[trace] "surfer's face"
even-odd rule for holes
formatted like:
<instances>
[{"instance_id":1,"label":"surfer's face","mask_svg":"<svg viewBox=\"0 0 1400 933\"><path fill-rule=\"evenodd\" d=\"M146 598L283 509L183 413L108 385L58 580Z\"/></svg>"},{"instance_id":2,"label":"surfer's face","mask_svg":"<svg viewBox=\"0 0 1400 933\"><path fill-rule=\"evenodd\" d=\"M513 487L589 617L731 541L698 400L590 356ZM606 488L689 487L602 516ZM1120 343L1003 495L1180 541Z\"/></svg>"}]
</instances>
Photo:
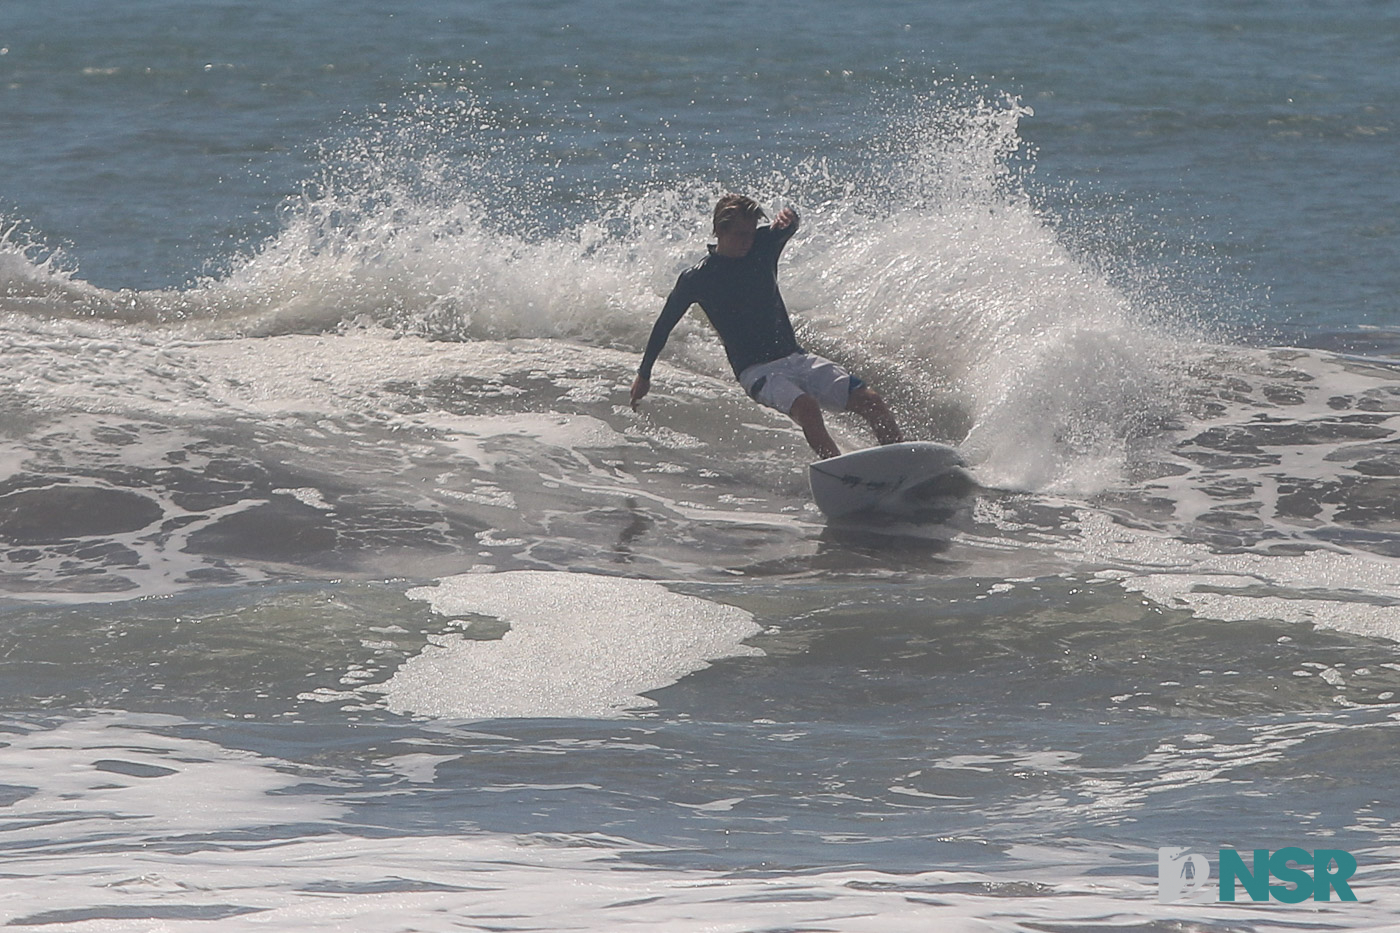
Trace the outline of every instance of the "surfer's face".
<instances>
[{"instance_id":1,"label":"surfer's face","mask_svg":"<svg viewBox=\"0 0 1400 933\"><path fill-rule=\"evenodd\" d=\"M743 258L753 246L757 224L756 219L742 218L733 219L722 229L717 232L717 241L716 252L730 258Z\"/></svg>"}]
</instances>

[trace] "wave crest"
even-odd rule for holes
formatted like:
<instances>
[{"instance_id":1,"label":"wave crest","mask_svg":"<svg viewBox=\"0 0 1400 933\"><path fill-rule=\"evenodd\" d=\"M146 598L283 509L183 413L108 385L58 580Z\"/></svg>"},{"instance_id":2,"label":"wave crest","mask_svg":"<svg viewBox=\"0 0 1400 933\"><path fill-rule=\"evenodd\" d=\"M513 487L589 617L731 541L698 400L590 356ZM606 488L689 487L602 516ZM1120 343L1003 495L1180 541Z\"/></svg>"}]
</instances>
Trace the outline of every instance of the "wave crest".
<instances>
[{"instance_id":1,"label":"wave crest","mask_svg":"<svg viewBox=\"0 0 1400 933\"><path fill-rule=\"evenodd\" d=\"M1130 439L1168 417L1185 339L1169 331L1093 262L1074 254L1026 188L1033 164L1018 130L1031 111L1012 97L990 98L944 90L886 111L864 152L839 160L826 155L729 168L727 177L561 185L568 164L542 160L543 132L532 136L471 100L424 101L322 151L323 173L285 207L280 232L215 276L175 290L107 292L89 285L8 233L0 244L0 289L6 311L42 317L87 317L181 327L202 337L323 332L368 325L445 340L556 338L639 352L674 276L703 254L711 203L725 189L747 189L774 210L790 203L804 214L804 228L784 258L782 285L803 339L815 349L862 371L890 397L917 434L962 442L986 483L1017 489L1098 489L1115 480ZM668 359L710 373L724 372L713 338L695 315L672 339Z\"/></svg>"}]
</instances>

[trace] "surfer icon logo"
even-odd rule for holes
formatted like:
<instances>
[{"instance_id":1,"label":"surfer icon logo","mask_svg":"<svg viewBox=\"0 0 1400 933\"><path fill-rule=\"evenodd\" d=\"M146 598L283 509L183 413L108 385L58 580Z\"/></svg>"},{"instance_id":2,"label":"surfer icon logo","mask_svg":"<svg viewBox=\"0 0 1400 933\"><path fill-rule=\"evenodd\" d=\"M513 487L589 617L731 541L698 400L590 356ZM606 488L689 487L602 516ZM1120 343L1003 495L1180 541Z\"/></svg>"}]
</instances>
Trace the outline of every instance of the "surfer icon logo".
<instances>
[{"instance_id":1,"label":"surfer icon logo","mask_svg":"<svg viewBox=\"0 0 1400 933\"><path fill-rule=\"evenodd\" d=\"M1172 903L1194 896L1206 885L1210 876L1209 864L1205 856L1197 854L1188 854L1190 850L1184 847L1161 847L1158 851L1158 899L1160 903Z\"/></svg>"}]
</instances>

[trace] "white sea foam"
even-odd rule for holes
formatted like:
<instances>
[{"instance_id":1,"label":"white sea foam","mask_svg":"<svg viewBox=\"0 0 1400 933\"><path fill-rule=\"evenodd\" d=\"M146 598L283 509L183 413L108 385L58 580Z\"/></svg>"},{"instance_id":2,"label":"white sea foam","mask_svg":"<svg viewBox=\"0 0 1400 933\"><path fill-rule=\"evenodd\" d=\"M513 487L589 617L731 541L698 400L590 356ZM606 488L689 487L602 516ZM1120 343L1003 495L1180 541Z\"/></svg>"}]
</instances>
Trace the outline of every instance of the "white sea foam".
<instances>
[{"instance_id":1,"label":"white sea foam","mask_svg":"<svg viewBox=\"0 0 1400 933\"><path fill-rule=\"evenodd\" d=\"M451 617L462 614L485 615L508 623L510 628L500 640L474 640L450 633L404 664L382 688L390 709L442 718L479 719L497 717L610 717L655 703L639 694L666 686L720 658L762 654L741 641L761 631L749 614L739 609L670 592L658 583L581 574L521 571L496 574L467 574L408 591L411 598L428 601L437 613Z\"/></svg>"},{"instance_id":2,"label":"white sea foam","mask_svg":"<svg viewBox=\"0 0 1400 933\"><path fill-rule=\"evenodd\" d=\"M431 419L432 427L443 434L449 446L459 451L483 470L494 471L503 459L503 454L492 453L490 441L498 443L504 439L525 439L563 452L570 457L586 472L595 469L581 452L589 449L626 447L632 442L601 420L587 416L556 414L514 414L506 415L465 417L438 414Z\"/></svg>"},{"instance_id":3,"label":"white sea foam","mask_svg":"<svg viewBox=\"0 0 1400 933\"><path fill-rule=\"evenodd\" d=\"M1205 618L1227 621L1274 619L1400 640L1400 588L1390 571L1392 561L1368 554L1318 549L1295 555L1216 552L1209 548L1158 533L1127 527L1098 512L1080 511L1077 516L1079 534L1056 549L1076 563L1106 567L1099 574L1166 606L1188 608Z\"/></svg>"},{"instance_id":4,"label":"white sea foam","mask_svg":"<svg viewBox=\"0 0 1400 933\"><path fill-rule=\"evenodd\" d=\"M636 867L623 860L641 849L605 837L568 840L439 835L416 838L364 838L343 833L280 843L273 853L259 847L211 848L176 855L150 850L127 853L119 866L101 856L72 855L53 875L34 875L49 865L27 857L8 866L26 885L7 904L17 929L133 931L179 931L257 929L376 931L410 929L436 933L480 926L502 931L604 931L630 927L693 933L742 933L757 929L812 929L883 933L934 928L952 933L1012 933L1057 928L1108 929L1145 924L1223 926L1255 923L1262 908L1252 904L1159 904L1149 877L1077 877L1072 873L1123 862L1129 853L1105 849L1096 863L1089 852L1070 865L996 874L941 870L896 874L861 869L753 876ZM1394 898L1365 888L1367 901L1302 907L1268 906L1270 930L1395 930L1387 915ZM1054 849L1025 847L1027 860L1064 857ZM1143 866L1154 864L1155 852L1138 853Z\"/></svg>"},{"instance_id":5,"label":"white sea foam","mask_svg":"<svg viewBox=\"0 0 1400 933\"><path fill-rule=\"evenodd\" d=\"M773 203L797 203L805 225L784 259L783 285L805 342L857 368L900 403L906 423L941 439L961 440L988 483L1016 489L1097 490L1117 479L1126 440L1169 401L1177 341L1147 322L1148 312L1090 263L1075 256L1022 189L1013 164L1020 150L1019 121L1029 112L1011 100L958 105L923 100L872 141L870 162L838 173L823 162L798 162L746 181L755 194ZM36 316L154 321L190 337L332 331L365 322L450 340L561 339L615 349L636 359L675 274L702 255L714 182L695 179L617 199L550 232L518 235L438 155L412 149L419 137L492 119L466 105L467 112L432 109L345 145L337 175L312 187L319 193L291 207L284 228L223 276L174 292L104 293L29 257L16 243L2 244L4 309ZM697 312L673 334L666 358L693 371L728 379L723 358ZM305 396L291 390L328 373L282 368L279 389L262 400L269 413ZM481 153L473 184L485 185L513 170ZM245 373L279 367L251 346L234 347ZM568 386L571 398L603 398L609 390L595 381ZM198 385L194 398L225 389ZM78 386L94 382L75 371Z\"/></svg>"},{"instance_id":6,"label":"white sea foam","mask_svg":"<svg viewBox=\"0 0 1400 933\"><path fill-rule=\"evenodd\" d=\"M7 594L77 600L162 594L210 579L210 572L222 580L259 578L247 558L276 560L297 555L246 542L264 526L254 509L277 522L287 515L327 547L329 529L357 523L365 503L401 502L414 513L403 518L431 547L445 528L432 515L468 516L477 529L476 505L497 512L482 518L496 527L493 547L510 541L512 552L554 540L549 527L585 508L634 510L633 498L672 515L804 531L783 495L798 491L805 458L773 453L800 446L800 435L782 415L757 409L729 381L661 364L658 387L641 414L625 406L635 355L558 340L435 342L370 329L334 336L119 341L110 323L49 322L11 335L17 365L0 372L0 383L26 412L18 443L5 455L25 498L25 512L7 520L7 530L39 521L39 509L59 506L33 492L57 486L117 489L130 502L146 499L153 511L145 525L115 534L94 519L88 533L124 550L96 551L88 575L74 577L66 535L84 536L81 521L62 534L44 533L4 582ZM217 554L209 558L183 550L197 537L216 551L232 546L243 564L232 576ZM376 551L376 566L399 572L392 550L408 537L401 531L391 547ZM671 464L682 451L686 457L668 473L650 474L655 460ZM706 440L676 431L671 424L690 426ZM44 479L56 464L64 464L63 478ZM310 519L292 501L324 516ZM113 485L113 470L131 480Z\"/></svg>"},{"instance_id":7,"label":"white sea foam","mask_svg":"<svg viewBox=\"0 0 1400 933\"><path fill-rule=\"evenodd\" d=\"M80 842L96 843L110 836L119 823L123 835L155 839L330 819L343 809L320 797L286 793L304 780L290 765L254 754L225 749L206 741L184 738L172 733L184 721L172 716L111 713L59 723L53 727L4 732L4 754L0 756L0 784L31 791L0 810L0 834L10 844L22 842L42 850Z\"/></svg>"},{"instance_id":8,"label":"white sea foam","mask_svg":"<svg viewBox=\"0 0 1400 933\"><path fill-rule=\"evenodd\" d=\"M542 833L515 836L439 829L419 834L363 833L345 822L335 774L178 735L191 725L175 717L106 713L42 726L10 727L0 765L0 785L29 793L0 810L0 837L8 846L0 908L10 928L52 931L171 931L279 929L358 931L463 929L597 931L631 928L739 932L760 929L837 929L854 933L900 933L912 929L1015 933L1052 928L1109 929L1147 924L1229 926L1267 921L1274 930L1389 930L1396 906L1393 885L1400 851L1385 847L1353 851L1365 868L1353 883L1361 900L1296 906L1210 903L1158 904L1152 874L1156 852L1142 847L1025 843L1009 848L1006 867L990 872L938 868L896 874L859 868L743 873L649 866L647 861L677 853L602 834ZM417 786L435 783L442 756L408 754L381 762ZM734 799L701 804L710 820L729 820ZM1221 746L1196 752L1241 767L1231 748Z\"/></svg>"}]
</instances>

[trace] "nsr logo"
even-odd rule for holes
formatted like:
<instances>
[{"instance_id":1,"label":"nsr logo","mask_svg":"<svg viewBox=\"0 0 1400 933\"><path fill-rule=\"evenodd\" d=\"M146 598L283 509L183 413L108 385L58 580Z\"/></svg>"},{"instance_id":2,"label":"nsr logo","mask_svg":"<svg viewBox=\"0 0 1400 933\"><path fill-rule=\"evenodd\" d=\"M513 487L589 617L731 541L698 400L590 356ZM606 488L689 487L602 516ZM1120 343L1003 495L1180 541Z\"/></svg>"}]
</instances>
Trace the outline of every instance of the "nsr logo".
<instances>
[{"instance_id":1,"label":"nsr logo","mask_svg":"<svg viewBox=\"0 0 1400 933\"><path fill-rule=\"evenodd\" d=\"M1219 872L1218 895L1220 901L1235 902L1237 885L1243 887L1251 900L1257 902L1273 899L1286 903L1299 903L1310 898L1315 901L1331 901L1333 890L1341 901L1356 901L1348 882L1357 869L1357 861L1349 852L1336 849L1319 849L1312 852L1293 846L1270 852L1265 849L1253 849L1252 866L1247 866L1239 851L1221 848L1218 855ZM1159 847L1158 898L1160 903L1171 903L1193 897L1204 889L1210 878L1210 866L1205 856L1192 853L1185 847ZM1282 883L1270 884L1270 876ZM1305 870L1312 866L1312 875Z\"/></svg>"}]
</instances>

